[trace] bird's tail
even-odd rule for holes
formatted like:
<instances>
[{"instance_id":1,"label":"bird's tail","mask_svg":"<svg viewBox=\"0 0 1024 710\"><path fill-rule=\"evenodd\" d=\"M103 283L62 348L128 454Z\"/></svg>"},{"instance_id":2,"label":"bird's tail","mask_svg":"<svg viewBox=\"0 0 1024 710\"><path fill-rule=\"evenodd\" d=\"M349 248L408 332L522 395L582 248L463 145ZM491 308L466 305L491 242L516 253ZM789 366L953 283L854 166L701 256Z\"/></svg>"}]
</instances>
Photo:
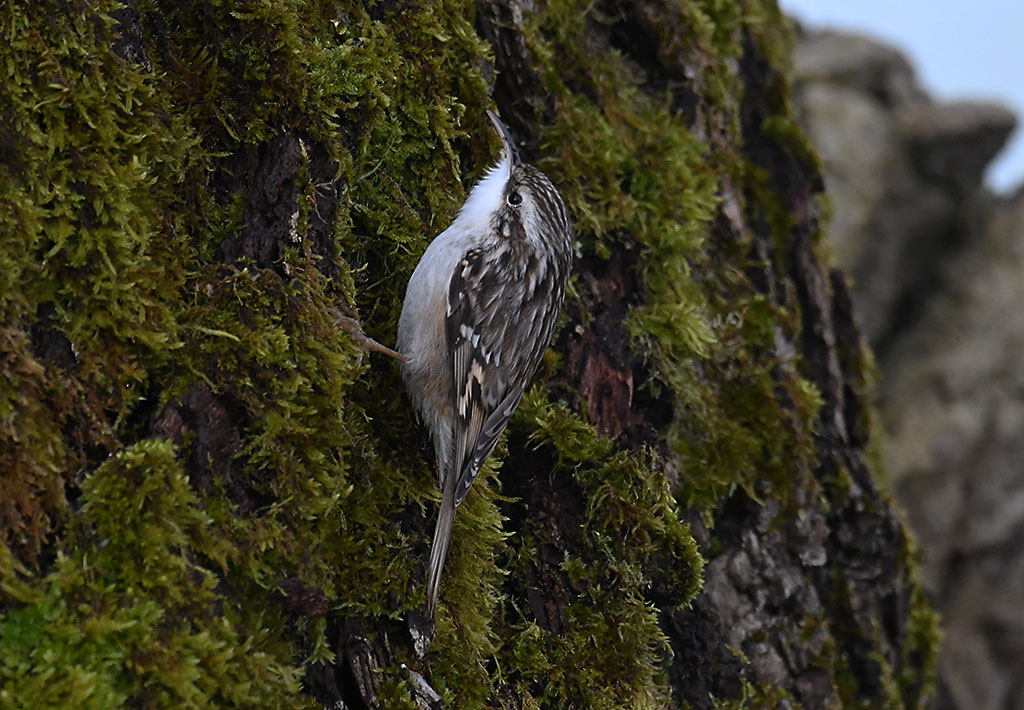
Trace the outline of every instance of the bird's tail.
<instances>
[{"instance_id":1,"label":"bird's tail","mask_svg":"<svg viewBox=\"0 0 1024 710\"><path fill-rule=\"evenodd\" d=\"M433 623L438 598L440 578L449 546L456 509L454 498L454 490L449 490L447 485L443 489L442 499L434 534L429 563L427 583L427 616Z\"/></svg>"}]
</instances>

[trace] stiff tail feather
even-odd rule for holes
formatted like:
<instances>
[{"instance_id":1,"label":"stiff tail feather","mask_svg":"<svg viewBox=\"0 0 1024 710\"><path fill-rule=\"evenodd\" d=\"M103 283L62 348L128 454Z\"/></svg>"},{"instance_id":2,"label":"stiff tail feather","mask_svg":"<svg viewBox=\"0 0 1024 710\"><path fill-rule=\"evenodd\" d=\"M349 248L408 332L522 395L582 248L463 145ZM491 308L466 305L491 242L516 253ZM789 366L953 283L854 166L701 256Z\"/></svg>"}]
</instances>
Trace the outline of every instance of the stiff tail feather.
<instances>
[{"instance_id":1,"label":"stiff tail feather","mask_svg":"<svg viewBox=\"0 0 1024 710\"><path fill-rule=\"evenodd\" d=\"M449 485L451 481L447 481L442 494L442 499L434 534L429 563L427 583L427 615L432 623L434 619L438 597L440 580L450 541L456 509L453 486Z\"/></svg>"}]
</instances>

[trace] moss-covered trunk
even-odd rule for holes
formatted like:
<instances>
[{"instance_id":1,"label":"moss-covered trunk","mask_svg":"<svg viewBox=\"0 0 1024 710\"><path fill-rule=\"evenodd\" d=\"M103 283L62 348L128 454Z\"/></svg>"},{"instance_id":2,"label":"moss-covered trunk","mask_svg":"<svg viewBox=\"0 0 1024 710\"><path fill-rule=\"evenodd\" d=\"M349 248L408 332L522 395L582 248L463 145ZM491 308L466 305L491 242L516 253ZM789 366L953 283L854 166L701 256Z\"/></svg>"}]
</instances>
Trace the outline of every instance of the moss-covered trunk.
<instances>
[{"instance_id":1,"label":"moss-covered trunk","mask_svg":"<svg viewBox=\"0 0 1024 710\"><path fill-rule=\"evenodd\" d=\"M933 688L936 622L916 583L910 541L870 470L870 361L860 342L841 275L823 268L818 249L818 169L792 119L786 74L788 31L772 1L749 0L351 3L308 0L225 2L12 0L0 20L0 708L371 707L607 708L681 707L920 707ZM413 655L405 618L423 603L423 566L438 495L429 447L415 425L393 361L364 352L326 309L341 308L383 343L392 341L406 281L429 240L450 222L473 179L499 152L483 110L495 105L533 161L560 187L576 223L578 258L557 340L492 461L460 510L442 588L438 636L424 660Z\"/></svg>"}]
</instances>

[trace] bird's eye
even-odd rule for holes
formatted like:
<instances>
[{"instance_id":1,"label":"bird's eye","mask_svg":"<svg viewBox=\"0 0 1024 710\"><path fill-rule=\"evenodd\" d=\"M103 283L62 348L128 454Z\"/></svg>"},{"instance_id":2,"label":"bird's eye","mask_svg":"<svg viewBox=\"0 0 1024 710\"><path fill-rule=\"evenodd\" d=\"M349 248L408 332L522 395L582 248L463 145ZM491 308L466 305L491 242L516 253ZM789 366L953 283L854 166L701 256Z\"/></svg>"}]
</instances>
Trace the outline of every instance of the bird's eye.
<instances>
[{"instance_id":1,"label":"bird's eye","mask_svg":"<svg viewBox=\"0 0 1024 710\"><path fill-rule=\"evenodd\" d=\"M508 194L507 198L507 204L513 207L517 207L522 204L523 200L521 196L518 192L514 191Z\"/></svg>"}]
</instances>

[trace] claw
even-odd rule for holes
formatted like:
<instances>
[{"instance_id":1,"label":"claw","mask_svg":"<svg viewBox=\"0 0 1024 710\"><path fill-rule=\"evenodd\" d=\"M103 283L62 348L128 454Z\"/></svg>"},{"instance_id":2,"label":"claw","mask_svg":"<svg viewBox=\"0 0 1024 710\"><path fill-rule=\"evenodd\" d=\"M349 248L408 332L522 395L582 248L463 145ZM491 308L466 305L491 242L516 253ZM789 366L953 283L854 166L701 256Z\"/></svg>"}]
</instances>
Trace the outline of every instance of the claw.
<instances>
[{"instance_id":1,"label":"claw","mask_svg":"<svg viewBox=\"0 0 1024 710\"><path fill-rule=\"evenodd\" d=\"M334 315L336 319L334 324L351 335L359 347L365 351L373 351L385 354L403 363L408 362L408 358L400 353L382 344L366 335L356 319L345 315L333 308L326 308L326 312Z\"/></svg>"}]
</instances>

